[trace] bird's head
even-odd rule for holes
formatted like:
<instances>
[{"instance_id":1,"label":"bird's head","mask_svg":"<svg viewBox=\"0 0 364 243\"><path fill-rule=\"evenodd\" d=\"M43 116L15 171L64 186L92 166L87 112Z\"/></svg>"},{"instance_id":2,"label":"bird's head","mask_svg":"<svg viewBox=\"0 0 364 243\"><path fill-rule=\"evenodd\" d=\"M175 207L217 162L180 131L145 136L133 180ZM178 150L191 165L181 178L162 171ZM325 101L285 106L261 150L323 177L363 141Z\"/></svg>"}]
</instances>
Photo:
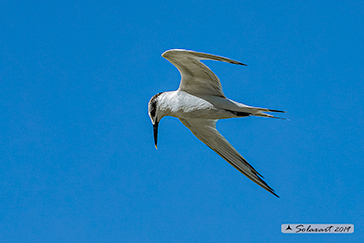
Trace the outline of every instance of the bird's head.
<instances>
[{"instance_id":1,"label":"bird's head","mask_svg":"<svg viewBox=\"0 0 364 243\"><path fill-rule=\"evenodd\" d=\"M162 118L163 116L162 112L159 108L158 101L160 97L160 95L164 92L162 92L153 96L150 100L148 104L148 113L150 118L153 125L154 135L155 146L157 149L157 144L158 126L159 122Z\"/></svg>"}]
</instances>

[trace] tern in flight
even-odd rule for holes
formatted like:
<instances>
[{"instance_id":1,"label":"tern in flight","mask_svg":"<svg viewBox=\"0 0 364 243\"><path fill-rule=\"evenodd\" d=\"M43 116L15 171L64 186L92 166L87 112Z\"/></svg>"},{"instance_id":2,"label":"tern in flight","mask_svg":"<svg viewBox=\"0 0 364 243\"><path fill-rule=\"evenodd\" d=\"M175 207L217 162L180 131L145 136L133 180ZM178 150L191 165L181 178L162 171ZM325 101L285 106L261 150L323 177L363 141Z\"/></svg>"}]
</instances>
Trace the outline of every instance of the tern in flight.
<instances>
[{"instance_id":1,"label":"tern in flight","mask_svg":"<svg viewBox=\"0 0 364 243\"><path fill-rule=\"evenodd\" d=\"M161 119L165 116L177 117L194 135L239 171L260 186L276 196L279 197L269 185L263 180L263 176L257 172L219 132L216 128L216 122L220 119L234 118L252 116L256 116L274 118L279 118L264 112L285 112L283 111L249 106L229 99L224 95L219 78L200 60L213 60L246 66L246 64L220 56L180 49L171 49L161 54L179 70L181 77L180 86L176 91L162 92L155 95L151 98L148 104L148 111L154 130L154 136L155 146L157 149L157 141L158 125Z\"/></svg>"}]
</instances>

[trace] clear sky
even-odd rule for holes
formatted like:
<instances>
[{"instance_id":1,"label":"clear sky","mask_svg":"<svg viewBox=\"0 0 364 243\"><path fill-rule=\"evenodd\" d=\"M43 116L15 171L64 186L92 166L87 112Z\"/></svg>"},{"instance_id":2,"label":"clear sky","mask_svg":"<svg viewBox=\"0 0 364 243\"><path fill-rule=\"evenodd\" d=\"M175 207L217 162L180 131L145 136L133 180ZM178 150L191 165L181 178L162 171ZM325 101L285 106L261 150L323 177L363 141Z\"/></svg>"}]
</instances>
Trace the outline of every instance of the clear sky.
<instances>
[{"instance_id":1,"label":"clear sky","mask_svg":"<svg viewBox=\"0 0 364 243\"><path fill-rule=\"evenodd\" d=\"M364 5L363 1L140 1L17 1L3 0L0 4L0 212L0 242L358 242L364 238L364 164L364 97ZM177 69L160 55L170 48L182 48L225 56L246 63L247 67L212 61L205 62L220 78L226 97L249 105L284 110L289 121L252 117L218 121L218 129L245 158L264 176L267 183L280 195L279 199L253 183L201 142L175 118L164 117L160 124L158 151L154 148L152 127L147 111L148 100L158 92L178 89L180 76ZM286 235L279 231L282 223L350 223L355 225L355 233L348 235Z\"/></svg>"}]
</instances>

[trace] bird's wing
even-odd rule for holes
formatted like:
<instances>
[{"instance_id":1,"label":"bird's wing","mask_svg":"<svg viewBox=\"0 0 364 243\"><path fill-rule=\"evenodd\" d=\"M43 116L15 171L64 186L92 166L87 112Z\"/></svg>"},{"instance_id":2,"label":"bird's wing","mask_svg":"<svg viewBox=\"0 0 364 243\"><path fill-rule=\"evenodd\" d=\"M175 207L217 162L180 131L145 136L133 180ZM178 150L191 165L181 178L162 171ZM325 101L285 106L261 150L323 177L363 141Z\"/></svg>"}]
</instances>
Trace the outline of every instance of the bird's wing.
<instances>
[{"instance_id":1,"label":"bird's wing","mask_svg":"<svg viewBox=\"0 0 364 243\"><path fill-rule=\"evenodd\" d=\"M213 150L233 166L243 174L260 186L276 196L279 197L269 185L263 180L263 176L258 173L239 153L219 132L216 128L216 124L217 120L209 119L198 119L194 118L190 119L181 119L180 117L180 121L187 127L191 130L194 135Z\"/></svg>"},{"instance_id":2,"label":"bird's wing","mask_svg":"<svg viewBox=\"0 0 364 243\"><path fill-rule=\"evenodd\" d=\"M246 65L237 61L233 60L227 58L209 54L179 49L173 49L167 51L162 54L162 56L172 63L179 71L181 75L181 80L179 90L187 92L191 94L201 94L218 96L225 97L223 93L221 84L219 79L207 66L203 64L200 60L214 60L226 62L236 64L242 65Z\"/></svg>"}]
</instances>

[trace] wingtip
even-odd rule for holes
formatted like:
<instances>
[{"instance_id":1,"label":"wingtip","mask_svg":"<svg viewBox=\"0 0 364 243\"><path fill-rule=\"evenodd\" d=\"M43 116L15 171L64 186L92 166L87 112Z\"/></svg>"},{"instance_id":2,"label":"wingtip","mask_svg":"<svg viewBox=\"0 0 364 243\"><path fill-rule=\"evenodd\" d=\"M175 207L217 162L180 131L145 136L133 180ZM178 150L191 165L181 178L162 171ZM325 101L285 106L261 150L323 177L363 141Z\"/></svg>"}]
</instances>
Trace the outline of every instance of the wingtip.
<instances>
[{"instance_id":1,"label":"wingtip","mask_svg":"<svg viewBox=\"0 0 364 243\"><path fill-rule=\"evenodd\" d=\"M263 183L264 183L266 187L265 187L261 185L260 186L262 187L272 194L278 198L280 198L275 192L273 188L270 187L267 183L263 181Z\"/></svg>"},{"instance_id":2,"label":"wingtip","mask_svg":"<svg viewBox=\"0 0 364 243\"><path fill-rule=\"evenodd\" d=\"M229 63L234 64L245 66L246 66L248 65L237 61L232 61L234 60L230 61Z\"/></svg>"},{"instance_id":3,"label":"wingtip","mask_svg":"<svg viewBox=\"0 0 364 243\"><path fill-rule=\"evenodd\" d=\"M279 195L276 194L274 190L273 188L272 190L272 188L268 186L268 190L266 187L265 189L278 198L280 198Z\"/></svg>"},{"instance_id":4,"label":"wingtip","mask_svg":"<svg viewBox=\"0 0 364 243\"><path fill-rule=\"evenodd\" d=\"M167 59L177 54L178 55L182 54L183 55L189 55L194 56L199 58L199 60L214 60L221 61L229 63L234 64L245 66L247 66L247 64L242 63L238 61L234 60L224 57L216 55L200 52L198 52L191 50L175 48L176 49L171 49L167 50L161 54L161 56Z\"/></svg>"}]
</instances>

